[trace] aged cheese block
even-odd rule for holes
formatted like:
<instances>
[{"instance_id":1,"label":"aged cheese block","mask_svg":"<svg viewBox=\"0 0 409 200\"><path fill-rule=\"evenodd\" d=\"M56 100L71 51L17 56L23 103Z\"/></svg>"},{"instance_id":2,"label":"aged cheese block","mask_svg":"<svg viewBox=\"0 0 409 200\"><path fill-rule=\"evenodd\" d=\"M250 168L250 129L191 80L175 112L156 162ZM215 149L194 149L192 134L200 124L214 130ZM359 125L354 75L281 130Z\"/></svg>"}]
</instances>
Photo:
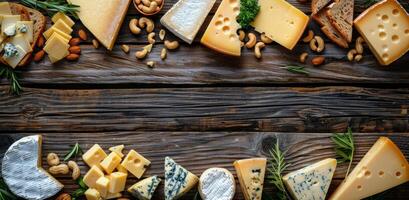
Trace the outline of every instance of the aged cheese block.
<instances>
[{"instance_id":1,"label":"aged cheese block","mask_svg":"<svg viewBox=\"0 0 409 200\"><path fill-rule=\"evenodd\" d=\"M242 191L246 200L261 200L262 196L263 187L266 168L267 158L253 158L251 159L238 160L233 163L236 170Z\"/></svg>"},{"instance_id":2,"label":"aged cheese block","mask_svg":"<svg viewBox=\"0 0 409 200\"><path fill-rule=\"evenodd\" d=\"M148 178L147 178L140 181L135 184L128 189L129 194L130 193L136 198L140 200L150 200L152 197L161 180L158 176L153 176Z\"/></svg>"},{"instance_id":3,"label":"aged cheese block","mask_svg":"<svg viewBox=\"0 0 409 200\"><path fill-rule=\"evenodd\" d=\"M233 200L235 193L235 185L234 176L227 170L223 168L210 168L203 172L200 178L198 190L203 200Z\"/></svg>"},{"instance_id":4,"label":"aged cheese block","mask_svg":"<svg viewBox=\"0 0 409 200\"><path fill-rule=\"evenodd\" d=\"M25 137L12 144L4 155L2 162L2 176L9 189L16 195L22 198L30 200L42 200L53 196L59 192L64 186L56 180L43 169L41 167L41 148L42 138L39 134L31 136Z\"/></svg>"},{"instance_id":5,"label":"aged cheese block","mask_svg":"<svg viewBox=\"0 0 409 200\"><path fill-rule=\"evenodd\" d=\"M169 157L165 157L165 200L174 200L179 198L194 187L195 187L199 179L197 176L188 171Z\"/></svg>"},{"instance_id":6,"label":"aged cheese block","mask_svg":"<svg viewBox=\"0 0 409 200\"><path fill-rule=\"evenodd\" d=\"M296 200L312 200L310 199L319 200L325 200L326 195L332 180L333 175L335 171L337 163L336 159L329 158L296 171L290 173L284 176L283 180L288 190L292 196Z\"/></svg>"},{"instance_id":7,"label":"aged cheese block","mask_svg":"<svg viewBox=\"0 0 409 200\"><path fill-rule=\"evenodd\" d=\"M106 158L107 156L107 155L104 151L98 144L94 144L88 151L84 153L82 157L85 163L90 167L94 166L95 165L99 167L100 166L100 162Z\"/></svg>"}]
</instances>

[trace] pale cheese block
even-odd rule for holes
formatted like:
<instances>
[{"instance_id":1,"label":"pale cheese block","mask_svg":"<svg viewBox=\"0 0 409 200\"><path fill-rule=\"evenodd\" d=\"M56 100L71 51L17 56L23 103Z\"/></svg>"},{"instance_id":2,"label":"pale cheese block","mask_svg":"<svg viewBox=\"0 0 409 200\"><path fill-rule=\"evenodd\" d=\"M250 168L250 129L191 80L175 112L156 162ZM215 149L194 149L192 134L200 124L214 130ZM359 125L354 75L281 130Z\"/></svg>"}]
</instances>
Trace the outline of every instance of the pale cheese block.
<instances>
[{"instance_id":1,"label":"pale cheese block","mask_svg":"<svg viewBox=\"0 0 409 200\"><path fill-rule=\"evenodd\" d=\"M292 50L299 40L308 24L310 18L303 12L284 0L259 0L260 10L258 14L254 20L251 24L259 33L265 33L266 36L276 42L290 50Z\"/></svg>"},{"instance_id":2,"label":"pale cheese block","mask_svg":"<svg viewBox=\"0 0 409 200\"><path fill-rule=\"evenodd\" d=\"M179 198L196 186L199 179L198 177L190 172L180 165L175 162L174 160L169 157L166 157L165 160L165 190L164 188L165 196L165 200L175 200Z\"/></svg>"},{"instance_id":3,"label":"pale cheese block","mask_svg":"<svg viewBox=\"0 0 409 200\"><path fill-rule=\"evenodd\" d=\"M240 0L223 0L220 5L217 11L213 17L202 38L201 41L202 44L214 50L223 54L234 56L241 56L241 42L238 37L237 32L240 27L239 23L237 23L236 19L240 12Z\"/></svg>"},{"instance_id":4,"label":"pale cheese block","mask_svg":"<svg viewBox=\"0 0 409 200\"><path fill-rule=\"evenodd\" d=\"M362 36L381 65L389 65L401 57L409 51L409 15L401 5L395 0L383 0L369 8L356 18L354 22L355 27Z\"/></svg>"},{"instance_id":5,"label":"pale cheese block","mask_svg":"<svg viewBox=\"0 0 409 200\"><path fill-rule=\"evenodd\" d=\"M93 165L100 166L100 162L106 158L107 156L107 155L102 148L98 144L94 144L88 151L84 153L82 157L85 163L90 167L95 166Z\"/></svg>"},{"instance_id":6,"label":"pale cheese block","mask_svg":"<svg viewBox=\"0 0 409 200\"><path fill-rule=\"evenodd\" d=\"M233 163L236 170L238 178L245 200L262 200L262 193L264 184L264 180L266 168L267 160L266 158L254 158L250 159L238 160Z\"/></svg>"},{"instance_id":7,"label":"pale cheese block","mask_svg":"<svg viewBox=\"0 0 409 200\"><path fill-rule=\"evenodd\" d=\"M310 199L319 200L325 200L329 188L337 165L337 160L329 158L313 164L296 171L292 172L288 174L283 177L283 181L286 187L290 193L294 200L312 200Z\"/></svg>"},{"instance_id":8,"label":"pale cheese block","mask_svg":"<svg viewBox=\"0 0 409 200\"><path fill-rule=\"evenodd\" d=\"M21 139L12 144L4 155L2 162L2 178L12 192L19 197L30 200L41 200L49 198L58 193L64 186L44 170L41 166L41 149L42 139L41 135L34 135L32 136L28 136Z\"/></svg>"},{"instance_id":9,"label":"pale cheese block","mask_svg":"<svg viewBox=\"0 0 409 200\"><path fill-rule=\"evenodd\" d=\"M68 40L69 40L73 37L71 35L66 33L55 27L51 27L51 28L44 32L43 34L44 38L48 41L54 33L57 33L64 38Z\"/></svg>"},{"instance_id":10,"label":"pale cheese block","mask_svg":"<svg viewBox=\"0 0 409 200\"><path fill-rule=\"evenodd\" d=\"M34 37L34 25L33 21L19 21L16 23L17 33L18 34L22 34L25 38L30 44L33 43ZM23 27L25 27L27 28L26 32L22 32Z\"/></svg>"},{"instance_id":11,"label":"pale cheese block","mask_svg":"<svg viewBox=\"0 0 409 200\"><path fill-rule=\"evenodd\" d=\"M57 34L55 34L55 36L51 38L47 41L47 43L43 49L49 56L51 62L53 63L57 62L62 59L69 55L69 51L68 50L70 46L65 39Z\"/></svg>"},{"instance_id":12,"label":"pale cheese block","mask_svg":"<svg viewBox=\"0 0 409 200\"><path fill-rule=\"evenodd\" d=\"M12 15L12 14L9 3L7 2L0 2L0 15Z\"/></svg>"},{"instance_id":13,"label":"pale cheese block","mask_svg":"<svg viewBox=\"0 0 409 200\"><path fill-rule=\"evenodd\" d=\"M17 22L21 20L21 16L19 15L3 15L2 20L1 29L1 33L4 34L7 28L12 27L10 26L14 26L15 27Z\"/></svg>"},{"instance_id":14,"label":"pale cheese block","mask_svg":"<svg viewBox=\"0 0 409 200\"><path fill-rule=\"evenodd\" d=\"M29 42L30 41L27 41L25 36L22 34L17 34L17 35L13 37L8 41L11 43L15 45L16 46L20 46L25 52L30 53L33 51L32 47Z\"/></svg>"},{"instance_id":15,"label":"pale cheese block","mask_svg":"<svg viewBox=\"0 0 409 200\"><path fill-rule=\"evenodd\" d=\"M190 44L192 43L195 37L206 18L208 14L212 8L216 0L179 0L160 20L161 24L173 33L184 41Z\"/></svg>"},{"instance_id":16,"label":"pale cheese block","mask_svg":"<svg viewBox=\"0 0 409 200\"><path fill-rule=\"evenodd\" d=\"M74 26L75 22L68 16L61 12L57 12L59 13L54 14L51 20L52 20L53 23L55 23L60 20L61 20L67 25L72 28Z\"/></svg>"},{"instance_id":17,"label":"pale cheese block","mask_svg":"<svg viewBox=\"0 0 409 200\"><path fill-rule=\"evenodd\" d=\"M71 3L80 6L77 14L82 22L88 29L108 50L112 50L119 32L121 26L124 19L131 0L103 0L105 1L97 0L67 0Z\"/></svg>"},{"instance_id":18,"label":"pale cheese block","mask_svg":"<svg viewBox=\"0 0 409 200\"><path fill-rule=\"evenodd\" d=\"M129 188L128 187L128 192L134 197L140 200L148 200L152 199L152 197L159 184L161 181L161 179L157 176L154 176L147 178L140 181L136 183Z\"/></svg>"},{"instance_id":19,"label":"pale cheese block","mask_svg":"<svg viewBox=\"0 0 409 200\"><path fill-rule=\"evenodd\" d=\"M200 195L203 200L233 200L235 193L235 182L234 177L227 169L221 168L211 168L204 171L200 177L198 190L199 190Z\"/></svg>"},{"instance_id":20,"label":"pale cheese block","mask_svg":"<svg viewBox=\"0 0 409 200\"><path fill-rule=\"evenodd\" d=\"M387 137L380 137L376 143L371 148L344 181L336 190L329 199L332 200L359 200L374 195L409 181L409 164L405 157L398 147Z\"/></svg>"},{"instance_id":21,"label":"pale cheese block","mask_svg":"<svg viewBox=\"0 0 409 200\"><path fill-rule=\"evenodd\" d=\"M16 47L18 54L16 56L8 57L3 56L3 58L10 67L14 68L23 60L25 56L28 52L25 51L21 46L17 45L14 46Z\"/></svg>"}]
</instances>

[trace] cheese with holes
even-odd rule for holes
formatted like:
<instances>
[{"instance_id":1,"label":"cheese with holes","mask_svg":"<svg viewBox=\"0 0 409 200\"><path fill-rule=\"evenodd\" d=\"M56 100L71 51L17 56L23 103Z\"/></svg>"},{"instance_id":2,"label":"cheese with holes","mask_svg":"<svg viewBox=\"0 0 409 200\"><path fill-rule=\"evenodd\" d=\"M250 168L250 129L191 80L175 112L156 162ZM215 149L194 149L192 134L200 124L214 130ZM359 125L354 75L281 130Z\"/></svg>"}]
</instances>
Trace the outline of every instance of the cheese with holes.
<instances>
[{"instance_id":1,"label":"cheese with holes","mask_svg":"<svg viewBox=\"0 0 409 200\"><path fill-rule=\"evenodd\" d=\"M16 55L11 57L7 57L3 56L3 58L7 63L10 67L14 68L23 60L25 56L28 52L25 51L21 46L17 45L15 45L16 51L17 49L17 53Z\"/></svg>"},{"instance_id":2,"label":"cheese with holes","mask_svg":"<svg viewBox=\"0 0 409 200\"><path fill-rule=\"evenodd\" d=\"M235 193L235 182L234 177L227 169L221 168L211 168L204 171L200 177L198 190L203 200L233 200Z\"/></svg>"},{"instance_id":3,"label":"cheese with holes","mask_svg":"<svg viewBox=\"0 0 409 200\"><path fill-rule=\"evenodd\" d=\"M366 198L394 187L409 181L409 164L405 157L398 147L387 137L380 137L376 143L371 148L348 176L335 191L329 199L332 200L357 200Z\"/></svg>"},{"instance_id":4,"label":"cheese with holes","mask_svg":"<svg viewBox=\"0 0 409 200\"><path fill-rule=\"evenodd\" d=\"M140 181L128 188L128 191L131 195L140 200L149 200L152 198L153 194L157 188L161 180L158 176L153 176L148 178L147 178Z\"/></svg>"},{"instance_id":5,"label":"cheese with holes","mask_svg":"<svg viewBox=\"0 0 409 200\"><path fill-rule=\"evenodd\" d=\"M68 50L70 46L65 39L57 34L55 35L48 40L44 48L45 53L46 51L50 58L50 61L53 63L57 62L62 59L69 55L69 51Z\"/></svg>"},{"instance_id":6,"label":"cheese with holes","mask_svg":"<svg viewBox=\"0 0 409 200\"><path fill-rule=\"evenodd\" d=\"M238 37L237 32L240 27L236 20L237 17L240 11L240 0L223 0L220 5L217 11L213 17L202 38L201 41L202 44L214 50L227 55L236 56L241 56L241 42Z\"/></svg>"},{"instance_id":7,"label":"cheese with holes","mask_svg":"<svg viewBox=\"0 0 409 200\"><path fill-rule=\"evenodd\" d=\"M68 16L61 12L57 12L59 13L54 14L52 18L52 22L55 23L60 20L61 20L67 25L72 28L74 26L75 22Z\"/></svg>"},{"instance_id":8,"label":"cheese with holes","mask_svg":"<svg viewBox=\"0 0 409 200\"><path fill-rule=\"evenodd\" d=\"M266 36L276 42L290 50L292 50L302 35L309 22L309 17L300 10L284 0L259 0L260 10L258 14L254 20L251 25L260 33L265 33Z\"/></svg>"},{"instance_id":9,"label":"cheese with holes","mask_svg":"<svg viewBox=\"0 0 409 200\"><path fill-rule=\"evenodd\" d=\"M41 135L34 135L22 138L11 145L6 152L3 157L1 171L3 180L14 194L22 198L30 200L40 200L50 198L59 192L64 186L44 170L41 166L42 161L41 160L42 155L41 153L42 139Z\"/></svg>"},{"instance_id":10,"label":"cheese with holes","mask_svg":"<svg viewBox=\"0 0 409 200\"><path fill-rule=\"evenodd\" d=\"M5 34L7 36L13 36L17 33L16 28L16 26L17 22L21 20L21 16L19 15L3 15L2 20L1 29L1 33Z\"/></svg>"},{"instance_id":11,"label":"cheese with holes","mask_svg":"<svg viewBox=\"0 0 409 200\"><path fill-rule=\"evenodd\" d=\"M150 164L151 162L138 153L134 150L131 150L127 155L123 161L122 161L121 165L124 167L131 173L136 177L139 178L143 175L146 169Z\"/></svg>"},{"instance_id":12,"label":"cheese with holes","mask_svg":"<svg viewBox=\"0 0 409 200\"><path fill-rule=\"evenodd\" d=\"M109 175L109 193L117 193L121 192L125 190L127 175L127 174L119 172L114 172Z\"/></svg>"},{"instance_id":13,"label":"cheese with holes","mask_svg":"<svg viewBox=\"0 0 409 200\"><path fill-rule=\"evenodd\" d=\"M103 197L106 197L107 196L109 187L110 179L109 179L106 177L100 177L96 182L95 189L98 190L99 194Z\"/></svg>"},{"instance_id":14,"label":"cheese with holes","mask_svg":"<svg viewBox=\"0 0 409 200\"><path fill-rule=\"evenodd\" d=\"M91 188L95 188L96 187L96 183L99 178L104 177L104 174L102 170L96 166L94 166L84 175L83 180L86 185Z\"/></svg>"},{"instance_id":15,"label":"cheese with holes","mask_svg":"<svg viewBox=\"0 0 409 200\"><path fill-rule=\"evenodd\" d=\"M86 190L84 194L87 200L102 200L100 193L95 189L94 188L90 188Z\"/></svg>"},{"instance_id":16,"label":"cheese with holes","mask_svg":"<svg viewBox=\"0 0 409 200\"><path fill-rule=\"evenodd\" d=\"M161 24L177 36L187 43L191 44L203 23L214 4L216 0L179 0L160 20Z\"/></svg>"},{"instance_id":17,"label":"cheese with holes","mask_svg":"<svg viewBox=\"0 0 409 200\"><path fill-rule=\"evenodd\" d=\"M12 15L12 14L9 3L7 2L0 2L0 15Z\"/></svg>"},{"instance_id":18,"label":"cheese with holes","mask_svg":"<svg viewBox=\"0 0 409 200\"><path fill-rule=\"evenodd\" d=\"M383 0L369 8L356 18L354 22L355 27L362 36L381 65L389 65L401 57L409 51L409 15L401 5L395 0Z\"/></svg>"},{"instance_id":19,"label":"cheese with holes","mask_svg":"<svg viewBox=\"0 0 409 200\"><path fill-rule=\"evenodd\" d=\"M71 4L79 5L79 12L77 13L79 17L82 22L88 29L108 50L112 50L113 47L123 21L126 15L131 0L104 0L102 4L100 0L68 0Z\"/></svg>"},{"instance_id":20,"label":"cheese with holes","mask_svg":"<svg viewBox=\"0 0 409 200\"><path fill-rule=\"evenodd\" d=\"M44 38L48 41L52 36L52 35L56 33L58 34L65 39L69 41L72 37L71 35L67 34L60 30L55 27L51 27L51 28L44 32L43 34Z\"/></svg>"},{"instance_id":21,"label":"cheese with holes","mask_svg":"<svg viewBox=\"0 0 409 200\"><path fill-rule=\"evenodd\" d=\"M20 34L24 36L26 40L30 43L32 43L34 39L34 26L33 21L18 21L16 24L17 34Z\"/></svg>"},{"instance_id":22,"label":"cheese with holes","mask_svg":"<svg viewBox=\"0 0 409 200\"><path fill-rule=\"evenodd\" d=\"M199 179L198 177L190 172L180 165L175 162L174 160L169 157L166 157L165 160L165 192L165 200L174 200L179 198L196 186L197 183Z\"/></svg>"},{"instance_id":23,"label":"cheese with holes","mask_svg":"<svg viewBox=\"0 0 409 200\"><path fill-rule=\"evenodd\" d=\"M107 155L101 147L97 144L95 144L85 153L84 153L82 157L84 161L87 165L91 167L95 165L98 166L100 166L100 162L106 158L107 156Z\"/></svg>"},{"instance_id":24,"label":"cheese with holes","mask_svg":"<svg viewBox=\"0 0 409 200\"><path fill-rule=\"evenodd\" d=\"M266 158L254 158L250 159L238 160L233 163L236 170L239 182L243 193L246 200L261 200L262 196L263 186L267 160Z\"/></svg>"},{"instance_id":25,"label":"cheese with holes","mask_svg":"<svg viewBox=\"0 0 409 200\"><path fill-rule=\"evenodd\" d=\"M121 162L121 158L115 152L111 152L100 164L100 165L104 170L107 174L111 174L117 167L120 163Z\"/></svg>"},{"instance_id":26,"label":"cheese with holes","mask_svg":"<svg viewBox=\"0 0 409 200\"><path fill-rule=\"evenodd\" d=\"M327 192L331 183L337 164L337 160L329 158L316 163L296 171L292 172L288 174L283 177L283 181L288 190L292 196L296 200L312 200L310 199L319 200L325 200Z\"/></svg>"},{"instance_id":27,"label":"cheese with holes","mask_svg":"<svg viewBox=\"0 0 409 200\"><path fill-rule=\"evenodd\" d=\"M123 145L119 145L117 146L111 147L108 149L112 152L115 152L120 158L124 157L124 154L122 152L125 146Z\"/></svg>"}]
</instances>

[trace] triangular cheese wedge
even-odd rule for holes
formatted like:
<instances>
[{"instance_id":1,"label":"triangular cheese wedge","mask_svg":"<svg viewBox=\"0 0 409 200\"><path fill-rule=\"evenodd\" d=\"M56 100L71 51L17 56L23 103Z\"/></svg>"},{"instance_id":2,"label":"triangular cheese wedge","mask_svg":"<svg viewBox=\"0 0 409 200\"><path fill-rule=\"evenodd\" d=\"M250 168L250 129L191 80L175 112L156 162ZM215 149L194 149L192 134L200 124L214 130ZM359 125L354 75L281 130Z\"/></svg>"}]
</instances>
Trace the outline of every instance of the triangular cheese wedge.
<instances>
[{"instance_id":1,"label":"triangular cheese wedge","mask_svg":"<svg viewBox=\"0 0 409 200\"><path fill-rule=\"evenodd\" d=\"M191 189L196 186L196 185L199 180L199 178L195 175L188 171L169 157L166 157L165 160L165 200L173 200L177 199L182 196Z\"/></svg>"},{"instance_id":2,"label":"triangular cheese wedge","mask_svg":"<svg viewBox=\"0 0 409 200\"><path fill-rule=\"evenodd\" d=\"M341 184L330 198L330 200L357 200L366 198L389 189L406 182L409 181L409 164L400 150L391 140L386 137L381 137L372 147L349 175L343 183Z\"/></svg>"},{"instance_id":3,"label":"triangular cheese wedge","mask_svg":"<svg viewBox=\"0 0 409 200\"><path fill-rule=\"evenodd\" d=\"M140 181L135 184L128 189L128 192L132 194L131 195L138 199L143 200L149 200L152 198L153 194L161 181L161 179L157 176L154 176L147 178Z\"/></svg>"},{"instance_id":4,"label":"triangular cheese wedge","mask_svg":"<svg viewBox=\"0 0 409 200\"><path fill-rule=\"evenodd\" d=\"M71 3L80 6L77 14L81 21L88 29L108 50L112 50L113 47L121 26L124 19L129 6L131 0L103 0L105 1L97 0L67 0Z\"/></svg>"},{"instance_id":5,"label":"triangular cheese wedge","mask_svg":"<svg viewBox=\"0 0 409 200\"><path fill-rule=\"evenodd\" d=\"M108 149L112 152L116 152L115 153L122 158L123 156L124 158L124 154L122 152L125 146L123 145L119 145L117 146L111 147Z\"/></svg>"},{"instance_id":6,"label":"triangular cheese wedge","mask_svg":"<svg viewBox=\"0 0 409 200\"><path fill-rule=\"evenodd\" d=\"M284 183L294 199L297 200L309 200L313 199L318 200L325 200L326 195L332 180L336 167L337 163L336 159L331 159L329 158L296 171L290 173L284 176L283 179Z\"/></svg>"},{"instance_id":7,"label":"triangular cheese wedge","mask_svg":"<svg viewBox=\"0 0 409 200\"><path fill-rule=\"evenodd\" d=\"M236 170L242 191L244 195L245 200L261 200L262 196L263 187L266 168L267 158L253 158L251 159L238 160L233 163Z\"/></svg>"}]
</instances>

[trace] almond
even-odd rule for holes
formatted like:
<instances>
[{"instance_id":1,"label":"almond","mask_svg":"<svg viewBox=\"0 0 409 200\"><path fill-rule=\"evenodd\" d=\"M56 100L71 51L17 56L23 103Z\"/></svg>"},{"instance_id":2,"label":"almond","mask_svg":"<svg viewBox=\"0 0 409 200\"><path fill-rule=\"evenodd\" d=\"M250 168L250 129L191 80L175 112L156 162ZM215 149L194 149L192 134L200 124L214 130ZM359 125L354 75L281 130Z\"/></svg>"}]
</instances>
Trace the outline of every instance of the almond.
<instances>
[{"instance_id":1,"label":"almond","mask_svg":"<svg viewBox=\"0 0 409 200\"><path fill-rule=\"evenodd\" d=\"M70 54L65 58L70 61L74 61L79 59L79 55L77 54Z\"/></svg>"},{"instance_id":2,"label":"almond","mask_svg":"<svg viewBox=\"0 0 409 200\"><path fill-rule=\"evenodd\" d=\"M80 42L80 38L72 38L69 43L70 46L78 46L79 45L81 41Z\"/></svg>"},{"instance_id":3,"label":"almond","mask_svg":"<svg viewBox=\"0 0 409 200\"><path fill-rule=\"evenodd\" d=\"M81 54L81 50L80 46L72 46L69 48L69 52L73 54Z\"/></svg>"},{"instance_id":4,"label":"almond","mask_svg":"<svg viewBox=\"0 0 409 200\"><path fill-rule=\"evenodd\" d=\"M39 62L44 58L45 52L44 50L41 50L35 54L33 59L35 62Z\"/></svg>"},{"instance_id":5,"label":"almond","mask_svg":"<svg viewBox=\"0 0 409 200\"><path fill-rule=\"evenodd\" d=\"M99 47L99 43L95 38L94 40L93 38L92 43L95 49L98 49Z\"/></svg>"},{"instance_id":6,"label":"almond","mask_svg":"<svg viewBox=\"0 0 409 200\"><path fill-rule=\"evenodd\" d=\"M324 63L325 61L325 57L323 56L316 56L318 57L314 57L311 61L314 66L318 66Z\"/></svg>"},{"instance_id":7,"label":"almond","mask_svg":"<svg viewBox=\"0 0 409 200\"><path fill-rule=\"evenodd\" d=\"M81 28L78 32L78 35L80 39L85 41L86 39L87 41L88 36L87 38L87 33L82 29Z\"/></svg>"},{"instance_id":8,"label":"almond","mask_svg":"<svg viewBox=\"0 0 409 200\"><path fill-rule=\"evenodd\" d=\"M37 41L37 45L40 49L41 48L44 46L45 42L45 38L42 36L40 36Z\"/></svg>"}]
</instances>

